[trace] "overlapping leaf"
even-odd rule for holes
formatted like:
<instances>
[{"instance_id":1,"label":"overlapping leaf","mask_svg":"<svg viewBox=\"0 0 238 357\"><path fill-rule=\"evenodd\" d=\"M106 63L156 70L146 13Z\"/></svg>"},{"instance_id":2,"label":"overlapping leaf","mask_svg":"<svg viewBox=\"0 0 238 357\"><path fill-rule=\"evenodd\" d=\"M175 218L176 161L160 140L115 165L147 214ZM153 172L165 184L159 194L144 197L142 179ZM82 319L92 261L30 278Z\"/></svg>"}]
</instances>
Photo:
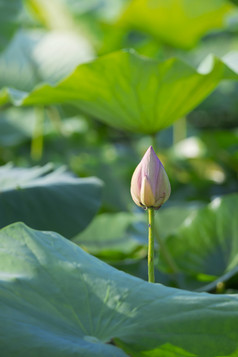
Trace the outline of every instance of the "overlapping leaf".
<instances>
[{"instance_id":1,"label":"overlapping leaf","mask_svg":"<svg viewBox=\"0 0 238 357\"><path fill-rule=\"evenodd\" d=\"M0 253L0 335L1 353L5 356L32 357L45 355L49 357L70 356L126 357L126 352L108 343L113 340L132 356L164 356L168 357L195 356L205 357L226 356L236 356L238 345L237 339L238 297L233 295L212 295L188 292L148 283L116 270L84 252L73 243L54 233L35 231L22 224L15 224L1 230L0 235L1 248Z\"/></svg>"},{"instance_id":2,"label":"overlapping leaf","mask_svg":"<svg viewBox=\"0 0 238 357\"><path fill-rule=\"evenodd\" d=\"M34 228L45 230L51 230L59 232L69 238L75 235L86 227L96 213L101 203L101 193L102 185L101 181L95 178L77 178L61 169L52 172L52 165L47 165L43 167L38 167L27 169L13 168L10 164L0 168L0 228L17 221L22 221Z\"/></svg>"},{"instance_id":3,"label":"overlapping leaf","mask_svg":"<svg viewBox=\"0 0 238 357\"><path fill-rule=\"evenodd\" d=\"M109 214L102 214L95 218L93 222L88 226L86 230L73 239L74 242L78 244L92 254L105 259L112 260L116 259L119 260L131 255L143 246L147 244L146 230L142 229L143 230L138 229L143 222L141 215L135 215L128 213Z\"/></svg>"},{"instance_id":4,"label":"overlapping leaf","mask_svg":"<svg viewBox=\"0 0 238 357\"><path fill-rule=\"evenodd\" d=\"M238 260L238 195L234 194L218 198L213 201L207 207L201 208L193 212L177 230L164 242L173 257L180 270L189 274L197 275L201 274L209 276L214 279L231 271L237 266ZM163 258L161 255L161 262L163 262ZM165 269L165 264L162 265Z\"/></svg>"},{"instance_id":5,"label":"overlapping leaf","mask_svg":"<svg viewBox=\"0 0 238 357\"><path fill-rule=\"evenodd\" d=\"M17 33L9 45L0 56L0 87L8 87L23 91L30 91L38 84L44 82L54 84L72 72L76 66L83 62L87 61L93 58L93 51L90 45L85 38L70 32L54 31L47 33L44 31L35 30L27 31L22 30Z\"/></svg>"},{"instance_id":6,"label":"overlapping leaf","mask_svg":"<svg viewBox=\"0 0 238 357\"><path fill-rule=\"evenodd\" d=\"M169 126L175 121L188 113L216 88L221 79L238 79L238 74L225 65L219 58L209 57L198 71L178 59L173 58L162 62L142 57L130 51L120 51L99 58L91 62L78 66L70 76L55 86L41 85L29 93L4 88L0 94L0 101L5 102L10 99L15 105L46 105L54 103L71 103L87 113L114 127L137 132L148 133L154 133Z\"/></svg>"},{"instance_id":7,"label":"overlapping leaf","mask_svg":"<svg viewBox=\"0 0 238 357\"><path fill-rule=\"evenodd\" d=\"M135 29L145 32L175 47L188 48L194 46L199 39L208 32L214 29L224 28L226 15L236 8L231 3L225 0L202 0L198 1L178 0L132 0L129 4L120 20L120 25L128 26Z\"/></svg>"}]
</instances>

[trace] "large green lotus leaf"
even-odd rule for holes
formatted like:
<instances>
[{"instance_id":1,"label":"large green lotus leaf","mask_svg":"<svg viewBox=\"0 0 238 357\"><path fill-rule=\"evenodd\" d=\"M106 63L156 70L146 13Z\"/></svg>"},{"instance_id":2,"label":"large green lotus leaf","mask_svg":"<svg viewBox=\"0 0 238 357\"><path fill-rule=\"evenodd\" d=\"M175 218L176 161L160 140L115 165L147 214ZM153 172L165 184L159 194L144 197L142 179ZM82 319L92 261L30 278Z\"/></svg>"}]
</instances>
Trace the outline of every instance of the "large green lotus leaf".
<instances>
[{"instance_id":1,"label":"large green lotus leaf","mask_svg":"<svg viewBox=\"0 0 238 357\"><path fill-rule=\"evenodd\" d=\"M17 29L19 25L19 21L20 13L22 12L23 4L22 0L14 0L8 1L4 0L0 0L0 34L1 32L0 41L0 52L5 47L12 36Z\"/></svg>"},{"instance_id":2,"label":"large green lotus leaf","mask_svg":"<svg viewBox=\"0 0 238 357\"><path fill-rule=\"evenodd\" d=\"M233 269L237 266L238 260L238 194L232 194L217 198L207 206L199 209L191 214L178 229L177 232L167 238L165 243L180 270L189 274L197 275L201 274L211 276L215 278L225 274ZM164 269L167 269L161 254L161 263Z\"/></svg>"},{"instance_id":3,"label":"large green lotus leaf","mask_svg":"<svg viewBox=\"0 0 238 357\"><path fill-rule=\"evenodd\" d=\"M131 255L143 246L147 245L146 230L140 229L143 218L139 215L135 215L123 212L124 213L108 214L102 214L96 217L90 225L81 233L72 240L88 251L88 252L101 258L112 260L116 259L119 260Z\"/></svg>"},{"instance_id":4,"label":"large green lotus leaf","mask_svg":"<svg viewBox=\"0 0 238 357\"><path fill-rule=\"evenodd\" d=\"M26 91L30 91L38 84L44 82L54 84L65 77L74 70L76 66L83 62L88 61L93 58L93 51L86 39L71 32L55 31L48 32L37 30L22 30L17 32L10 44L0 55L0 87L10 87L19 90Z\"/></svg>"},{"instance_id":5,"label":"large green lotus leaf","mask_svg":"<svg viewBox=\"0 0 238 357\"><path fill-rule=\"evenodd\" d=\"M52 172L52 165L47 165L43 167L36 167L29 169L15 168L10 165L0 166L0 228L17 221L22 221L32 227L37 229L57 231L69 238L74 236L88 225L96 213L101 203L102 184L100 180L95 178L77 178L61 169Z\"/></svg>"},{"instance_id":6,"label":"large green lotus leaf","mask_svg":"<svg viewBox=\"0 0 238 357\"><path fill-rule=\"evenodd\" d=\"M78 66L74 72L56 86L42 85L36 88L30 93L8 89L6 95L6 89L1 90L5 102L7 96L15 105L46 105L54 103L68 103L73 104L85 112L112 126L122 129L145 133L154 133L169 126L176 120L185 115L197 105L216 88L221 79L238 79L238 74L225 65L220 59L210 56L197 71L179 59L173 58L162 62L139 56L132 51L120 51L99 58L91 62Z\"/></svg>"},{"instance_id":7,"label":"large green lotus leaf","mask_svg":"<svg viewBox=\"0 0 238 357\"><path fill-rule=\"evenodd\" d=\"M1 230L0 235L1 248L0 253L0 336L1 354L5 357L36 357L44 355L49 357L70 356L101 357L126 356L125 352L108 343L113 340L132 356L198 356L202 357L231 356L237 354L238 316L238 299L236 295L213 295L201 293L194 293L166 287L159 284L152 284L126 274L115 269L82 251L78 246L55 233L32 230L21 223L17 223Z\"/></svg>"},{"instance_id":8,"label":"large green lotus leaf","mask_svg":"<svg viewBox=\"0 0 238 357\"><path fill-rule=\"evenodd\" d=\"M198 40L208 32L215 29L224 28L225 22L225 16L236 8L229 2L225 0L202 0L198 1L180 0L132 0L122 15L120 21L120 25L125 25L147 33L173 46L181 48L190 48L195 45Z\"/></svg>"}]
</instances>

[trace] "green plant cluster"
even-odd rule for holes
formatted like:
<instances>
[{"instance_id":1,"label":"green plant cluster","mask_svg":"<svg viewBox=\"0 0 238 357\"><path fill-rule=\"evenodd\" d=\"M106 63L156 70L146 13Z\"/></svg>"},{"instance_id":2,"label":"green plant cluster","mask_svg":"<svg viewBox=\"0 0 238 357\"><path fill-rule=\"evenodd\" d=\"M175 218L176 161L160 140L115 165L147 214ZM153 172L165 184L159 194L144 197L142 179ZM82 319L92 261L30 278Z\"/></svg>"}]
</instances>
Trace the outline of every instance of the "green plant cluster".
<instances>
[{"instance_id":1,"label":"green plant cluster","mask_svg":"<svg viewBox=\"0 0 238 357\"><path fill-rule=\"evenodd\" d=\"M118 0L112 1L88 0L0 0L0 285L0 357L68 357L72 356L87 357L238 357L238 144L238 10L236 1L220 0ZM151 143L164 165L172 186L171 198L155 215L155 284L147 283L147 221L143 211L135 206L130 196L130 181L134 169Z\"/></svg>"}]
</instances>

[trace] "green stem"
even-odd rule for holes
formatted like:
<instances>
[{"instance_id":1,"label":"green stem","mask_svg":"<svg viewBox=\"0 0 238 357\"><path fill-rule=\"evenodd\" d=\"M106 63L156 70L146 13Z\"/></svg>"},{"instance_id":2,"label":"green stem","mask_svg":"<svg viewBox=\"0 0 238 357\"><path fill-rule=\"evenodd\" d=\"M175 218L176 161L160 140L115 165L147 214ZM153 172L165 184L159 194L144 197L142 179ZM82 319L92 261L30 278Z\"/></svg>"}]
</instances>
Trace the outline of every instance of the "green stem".
<instances>
[{"instance_id":1,"label":"green stem","mask_svg":"<svg viewBox=\"0 0 238 357\"><path fill-rule=\"evenodd\" d=\"M55 128L57 132L63 135L65 135L62 124L60 115L57 108L54 106L50 106L46 108L46 111L48 116Z\"/></svg>"},{"instance_id":2,"label":"green stem","mask_svg":"<svg viewBox=\"0 0 238 357\"><path fill-rule=\"evenodd\" d=\"M35 124L31 145L31 158L36 161L40 160L42 158L43 148L43 138L44 112L44 108L42 107L36 107L35 110Z\"/></svg>"},{"instance_id":3,"label":"green stem","mask_svg":"<svg viewBox=\"0 0 238 357\"><path fill-rule=\"evenodd\" d=\"M155 282L154 273L154 209L152 208L148 208L148 281L153 283Z\"/></svg>"},{"instance_id":4,"label":"green stem","mask_svg":"<svg viewBox=\"0 0 238 357\"><path fill-rule=\"evenodd\" d=\"M170 268L172 272L173 273L175 274L179 272L179 270L170 253L167 249L164 243L163 238L162 240L159 234L158 233L158 229L157 231L155 227L155 235L160 248L161 252L164 257L165 260Z\"/></svg>"},{"instance_id":5,"label":"green stem","mask_svg":"<svg viewBox=\"0 0 238 357\"><path fill-rule=\"evenodd\" d=\"M216 288L216 294L220 294L224 293L226 287L224 282L221 281L217 283Z\"/></svg>"}]
</instances>

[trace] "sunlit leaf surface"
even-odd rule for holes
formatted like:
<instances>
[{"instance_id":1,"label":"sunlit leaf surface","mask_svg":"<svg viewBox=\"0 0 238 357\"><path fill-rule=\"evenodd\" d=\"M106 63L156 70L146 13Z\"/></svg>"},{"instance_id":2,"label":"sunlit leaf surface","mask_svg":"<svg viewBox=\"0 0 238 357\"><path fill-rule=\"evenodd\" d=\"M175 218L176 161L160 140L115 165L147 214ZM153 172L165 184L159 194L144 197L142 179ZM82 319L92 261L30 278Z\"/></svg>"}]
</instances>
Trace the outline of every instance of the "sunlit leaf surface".
<instances>
[{"instance_id":1,"label":"sunlit leaf surface","mask_svg":"<svg viewBox=\"0 0 238 357\"><path fill-rule=\"evenodd\" d=\"M66 103L75 105L84 112L116 128L145 133L154 133L169 126L176 120L184 116L213 91L222 79L238 79L238 74L225 65L220 59L210 56L202 63L198 71L181 60L174 58L161 62L140 56L130 51L120 51L99 58L91 62L78 66L72 74L55 86L45 85L39 86L29 93L10 89L2 91L2 100L6 102L6 95L15 105L46 105L54 103Z\"/></svg>"},{"instance_id":2,"label":"sunlit leaf surface","mask_svg":"<svg viewBox=\"0 0 238 357\"><path fill-rule=\"evenodd\" d=\"M152 284L118 271L84 252L73 243L54 233L35 231L22 224L15 224L1 230L0 235L1 247L0 256L0 326L2 331L0 336L1 352L5 357L14 355L28 357L47 355L48 357L65 356L116 356L126 356L125 352L108 343L113 340L132 356L169 356L173 357L184 356L231 356L238 348L237 336L238 300L236 296L228 295L214 295L195 293L169 288L162 285Z\"/></svg>"}]
</instances>

